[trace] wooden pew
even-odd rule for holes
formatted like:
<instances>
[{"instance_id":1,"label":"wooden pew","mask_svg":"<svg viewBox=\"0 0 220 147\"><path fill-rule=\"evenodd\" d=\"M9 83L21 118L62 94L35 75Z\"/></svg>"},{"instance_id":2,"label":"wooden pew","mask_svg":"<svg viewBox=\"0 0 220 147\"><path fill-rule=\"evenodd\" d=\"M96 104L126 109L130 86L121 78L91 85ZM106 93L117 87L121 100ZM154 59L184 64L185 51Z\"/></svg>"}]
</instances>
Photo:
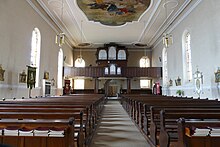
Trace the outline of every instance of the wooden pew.
<instances>
[{"instance_id":1,"label":"wooden pew","mask_svg":"<svg viewBox=\"0 0 220 147\"><path fill-rule=\"evenodd\" d=\"M75 131L78 134L76 139L75 139L77 143L78 147L82 147L84 143L85 139L85 134L83 132L83 125L84 125L82 120L83 118L83 112L79 113L80 112L74 113L69 113L51 112L0 112L0 116L1 120L6 119L15 119L19 120L32 119L38 120L40 119L45 121L49 119L56 119L58 122L61 119L67 119L71 117L74 118L75 123L80 124Z\"/></svg>"},{"instance_id":2,"label":"wooden pew","mask_svg":"<svg viewBox=\"0 0 220 147\"><path fill-rule=\"evenodd\" d=\"M89 120L91 114L89 114L89 109L87 108L74 108L76 107L68 108L63 107L61 108L57 108L51 107L49 108L45 107L41 107L41 105L40 105L37 107L31 108L32 105L19 105L19 107L14 106L12 108L10 104L8 107L4 106L5 107L0 107L0 118L8 118L12 117L12 118L17 116L19 119L26 118L46 118L55 118L53 117L60 118L67 118L73 115L79 114L81 111L83 115L82 120L82 124L80 124L81 120L80 116L75 119L76 123L76 128L79 128L83 126L84 130L85 134L86 139L93 130L91 129L93 128L91 120ZM54 105L49 105L52 106ZM35 115L37 116L32 116Z\"/></svg>"},{"instance_id":3,"label":"wooden pew","mask_svg":"<svg viewBox=\"0 0 220 147\"><path fill-rule=\"evenodd\" d=\"M75 147L73 133L74 135L74 118L69 118L71 119L58 119L60 120L52 119L46 119L48 120L40 119L35 119L37 120L29 119L24 120L12 119L1 119L0 122L0 126L3 130L3 128L13 127L19 129L27 128L31 130L37 129L40 127L46 127L52 129L57 128L61 128L65 131L64 133L64 137L58 137L38 136L6 136L3 134L0 135L0 143L5 144L16 147L40 147L38 146L45 147Z\"/></svg>"},{"instance_id":4,"label":"wooden pew","mask_svg":"<svg viewBox=\"0 0 220 147\"><path fill-rule=\"evenodd\" d=\"M183 117L190 120L196 120L203 121L208 119L211 120L220 121L220 109L213 109L211 107L209 111L208 108L205 112L205 110L192 110L194 109L176 112L174 111L161 110L160 115L160 128L159 143L160 147L165 147L170 146L170 141L174 141L177 141L178 139L176 134L177 134L177 122L172 120L176 120L182 117ZM168 130L171 125L173 129L171 133L170 134ZM172 135L172 133L176 133L173 137ZM171 121L168 119L172 119ZM174 136L174 140L173 139L173 138Z\"/></svg>"},{"instance_id":5,"label":"wooden pew","mask_svg":"<svg viewBox=\"0 0 220 147\"><path fill-rule=\"evenodd\" d=\"M218 147L220 143L220 135L218 136L210 136L212 135L204 136L192 136L186 133L186 129L194 127L199 128L219 128L220 126L220 121L207 120L205 121L199 121L185 120L184 118L180 118L179 120L178 118L178 145L175 147L196 147L194 146L203 147Z\"/></svg>"},{"instance_id":6,"label":"wooden pew","mask_svg":"<svg viewBox=\"0 0 220 147\"><path fill-rule=\"evenodd\" d=\"M156 142L157 134L159 133L156 133L159 128L160 122L159 117L157 118L158 120L157 124L158 125L154 124L155 125L150 127L151 118L150 107L156 107L154 106L166 108L167 107L172 107L176 106L179 107L183 107L188 106L189 108L200 107L214 107L218 109L220 105L218 104L220 104L217 100L199 99L186 98L186 97L182 98L178 97L156 96L146 95L134 95L136 96L132 95L131 96L125 97L122 98L122 104L125 109L129 113L131 117L135 122L139 128L149 139L149 140L153 142L152 145L154 146L158 143ZM176 108L178 109L176 110L180 109L182 108ZM158 113L157 116L159 115Z\"/></svg>"},{"instance_id":7,"label":"wooden pew","mask_svg":"<svg viewBox=\"0 0 220 147\"><path fill-rule=\"evenodd\" d=\"M93 98L89 97L89 95L85 97L84 95L83 95L75 97L75 96L68 97L44 98L28 99L24 99L9 101L4 101L0 103L0 108L5 112L2 112L1 117L8 118L18 117L21 118L29 118L29 117L37 119L38 117L47 119L49 114L49 118L57 117L62 118L67 117L73 115L78 112L82 111L86 111L85 116L85 121L81 118L79 119L80 123L80 132L83 130L82 126L84 126L85 135L87 137L91 134L94 128L94 124L96 121L93 115L97 115L101 110L97 110L99 109L104 105L104 101L105 99L99 95L99 97ZM20 112L21 113L16 112L15 108L16 110L17 108ZM79 133L80 138L83 138L81 134L83 134ZM78 141L82 144L83 143L82 139L79 139L82 141ZM91 121L91 120L93 119L93 125ZM4 110L7 108L9 110ZM89 127L87 127L88 125L89 123Z\"/></svg>"},{"instance_id":8,"label":"wooden pew","mask_svg":"<svg viewBox=\"0 0 220 147\"><path fill-rule=\"evenodd\" d=\"M169 125L169 127L166 127L166 130L169 130L176 129L176 127L173 127L175 123L178 118L184 115L184 116L193 113L196 115L197 114L199 114L195 117L200 117L200 114L207 113L211 112L211 113L215 112L216 113L220 113L220 107L215 107L217 108L212 107L196 106L193 107L189 106L178 106L180 107L174 106L167 106L162 107L154 106L155 107L151 107L151 113L150 126L150 130L148 126L147 130L148 128L150 131L150 138L154 144L158 144L157 139L156 139L159 133L161 127L161 123L164 124L161 121L161 117L165 117L164 116L160 116L160 112L161 110L165 111L167 115L169 114L174 115L173 118L169 118L168 120L164 120L162 119L166 124L164 125ZM188 116L188 118L194 117L194 115L191 115L192 116ZM203 119L203 116L200 118ZM172 124L172 126L170 125L168 124Z\"/></svg>"}]
</instances>

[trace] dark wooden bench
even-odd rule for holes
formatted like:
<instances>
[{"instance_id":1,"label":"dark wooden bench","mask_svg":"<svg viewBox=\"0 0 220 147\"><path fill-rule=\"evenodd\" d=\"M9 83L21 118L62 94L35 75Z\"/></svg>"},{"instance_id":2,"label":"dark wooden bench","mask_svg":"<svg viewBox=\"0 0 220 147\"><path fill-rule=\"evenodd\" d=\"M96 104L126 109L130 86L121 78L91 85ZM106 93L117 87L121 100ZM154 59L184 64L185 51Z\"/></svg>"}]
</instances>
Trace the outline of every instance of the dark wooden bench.
<instances>
[{"instance_id":1,"label":"dark wooden bench","mask_svg":"<svg viewBox=\"0 0 220 147\"><path fill-rule=\"evenodd\" d=\"M161 109L170 109L170 111L176 111L178 115L178 113L185 113L180 111L185 108L189 110L196 107L198 108L202 108L206 107L206 111L200 109L200 113L203 112L207 113L215 109L217 111L219 111L220 107L219 103L217 100L199 99L186 98L161 96L149 95L130 95L126 98L127 95L122 98L122 104L125 109L129 114L131 118L132 118L139 128L147 137L151 142L153 147L154 146L158 145L157 138L159 138L159 132L161 128L160 124L163 123L160 119L160 115L159 113ZM178 116L177 114L176 118L165 119L168 120L165 123L174 123L176 125L170 125L168 124L166 129L174 134L174 132L177 139L177 128L176 119L178 119L182 115ZM197 116L194 118L201 118L196 113L195 111L193 116ZM156 108L151 110L155 110L154 111L150 111L152 107ZM208 110L208 109L212 109L212 110ZM174 139L173 137L172 140Z\"/></svg>"},{"instance_id":2,"label":"dark wooden bench","mask_svg":"<svg viewBox=\"0 0 220 147\"><path fill-rule=\"evenodd\" d=\"M14 118L25 119L29 118L36 119L46 119L50 118L50 119L54 118L59 119L65 119L74 116L76 124L80 124L79 127L79 131L78 146L83 146L84 142L84 136L87 137L91 138L91 135L94 130L97 119L97 114L100 113L105 100L103 96L98 95L100 96L94 98L94 95L88 95L86 96L82 95L80 95L75 96L70 96L47 98L24 99L9 100L1 102L0 105L0 118ZM85 115L79 115L79 111L80 113ZM83 135L83 131L85 132Z\"/></svg>"},{"instance_id":3,"label":"dark wooden bench","mask_svg":"<svg viewBox=\"0 0 220 147\"><path fill-rule=\"evenodd\" d=\"M50 129L62 129L64 132L64 137L60 137L40 136L13 136L15 135L9 136L5 136L4 133L0 135L0 143L2 144L6 144L15 147L40 147L38 146L45 147L75 147L73 133L74 135L74 118L69 118L71 119L61 119L57 120L51 119L44 120L46 119L34 119L36 120L30 119L21 120L15 119L1 119L0 122L0 127L1 129L5 129L11 127L18 130L28 129L31 130L37 130L40 128L44 127Z\"/></svg>"},{"instance_id":4,"label":"dark wooden bench","mask_svg":"<svg viewBox=\"0 0 220 147\"><path fill-rule=\"evenodd\" d=\"M216 121L207 119L208 120L202 121L188 120L183 118L179 118L181 119L178 119L178 143L176 147L196 147L194 146L203 147L218 147L220 143L220 135L218 136L214 136L210 135L206 136L192 136L185 131L191 128L212 128L210 129L216 128L220 129L220 121Z\"/></svg>"},{"instance_id":5,"label":"dark wooden bench","mask_svg":"<svg viewBox=\"0 0 220 147\"><path fill-rule=\"evenodd\" d=\"M76 135L75 141L76 141L78 146L81 147L83 146L85 139L85 134L83 130L83 124L84 126L82 119L83 119L83 115L82 111L80 114L79 112L71 113L53 112L0 112L0 118L1 120L8 119L15 119L19 120L32 119L38 120L40 119L46 121L50 119L53 119L58 121L58 123L60 119L67 119L71 117L74 118L75 124L79 124L79 126L73 126L76 128L75 131L76 133L77 131L77 137Z\"/></svg>"},{"instance_id":6,"label":"dark wooden bench","mask_svg":"<svg viewBox=\"0 0 220 147\"><path fill-rule=\"evenodd\" d=\"M213 109L205 111L203 110L193 110L193 109L190 111L186 110L181 112L182 111L177 112L173 111L161 110L160 115L160 131L159 140L159 144L161 147L165 147L169 146L171 141L174 143L178 140L177 131L177 124L176 120L182 117L186 118L190 120L195 120L204 121L208 119L211 120L215 120L220 121L220 109L216 109L216 110Z\"/></svg>"},{"instance_id":7,"label":"dark wooden bench","mask_svg":"<svg viewBox=\"0 0 220 147\"><path fill-rule=\"evenodd\" d=\"M159 107L153 106L155 107L151 107L151 112L150 127L148 123L148 126L147 126L149 130L150 138L154 144L158 144L157 141L157 137L161 128L161 126L163 124L164 124L164 129L166 125L166 130L169 131L177 132L176 127L177 129L176 120L177 119L183 116L190 115L186 117L189 118L198 119L204 119L205 116L200 117L201 114L212 113L220 113L220 107L216 107L216 108L208 106L204 107L205 106L193 106L195 107L187 106L175 106ZM160 111L162 110L164 111L166 115L164 116L160 116ZM169 113L171 115L173 115L168 117ZM164 118L166 116L169 118ZM193 115L190 114L194 113L193 114Z\"/></svg>"}]
</instances>

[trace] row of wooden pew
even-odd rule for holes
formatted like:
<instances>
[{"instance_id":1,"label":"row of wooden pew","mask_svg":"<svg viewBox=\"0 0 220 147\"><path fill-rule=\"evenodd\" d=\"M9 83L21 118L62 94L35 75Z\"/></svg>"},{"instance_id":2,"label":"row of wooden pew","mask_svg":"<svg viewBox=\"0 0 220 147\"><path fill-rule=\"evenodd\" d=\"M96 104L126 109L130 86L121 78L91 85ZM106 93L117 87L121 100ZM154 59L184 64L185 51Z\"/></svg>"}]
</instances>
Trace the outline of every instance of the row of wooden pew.
<instances>
[{"instance_id":1,"label":"row of wooden pew","mask_svg":"<svg viewBox=\"0 0 220 147\"><path fill-rule=\"evenodd\" d=\"M13 147L46 147L83 147L88 145L95 129L101 113L104 104L106 100L104 95L96 94L79 94L77 95L62 96L52 97L47 97L27 99L21 99L5 100L0 103L0 144L5 144L9 145Z\"/></svg>"},{"instance_id":2,"label":"row of wooden pew","mask_svg":"<svg viewBox=\"0 0 220 147\"><path fill-rule=\"evenodd\" d=\"M126 94L128 95L121 95L121 102L124 108L128 113L142 132L150 142L152 146L169 147L217 147L220 142L220 129L218 134L212 134L213 130L218 130L220 127L220 103L218 100L198 99L183 97L164 96L154 95ZM201 129L208 130L208 133L204 135L193 133L198 129L203 130Z\"/></svg>"}]
</instances>

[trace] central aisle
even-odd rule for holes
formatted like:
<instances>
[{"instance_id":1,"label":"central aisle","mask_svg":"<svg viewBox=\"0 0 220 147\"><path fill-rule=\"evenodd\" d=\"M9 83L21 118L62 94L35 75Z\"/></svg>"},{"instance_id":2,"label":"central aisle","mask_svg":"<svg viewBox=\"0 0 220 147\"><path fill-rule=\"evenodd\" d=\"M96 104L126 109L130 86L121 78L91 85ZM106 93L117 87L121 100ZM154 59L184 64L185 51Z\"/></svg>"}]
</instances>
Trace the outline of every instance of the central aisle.
<instances>
[{"instance_id":1,"label":"central aisle","mask_svg":"<svg viewBox=\"0 0 220 147\"><path fill-rule=\"evenodd\" d=\"M138 129L131 120L126 112L118 101L114 100L115 101L111 100L107 102L107 103L104 107L104 108L102 116L100 123L92 140L90 147L150 147L146 140L143 136L139 131Z\"/></svg>"}]
</instances>

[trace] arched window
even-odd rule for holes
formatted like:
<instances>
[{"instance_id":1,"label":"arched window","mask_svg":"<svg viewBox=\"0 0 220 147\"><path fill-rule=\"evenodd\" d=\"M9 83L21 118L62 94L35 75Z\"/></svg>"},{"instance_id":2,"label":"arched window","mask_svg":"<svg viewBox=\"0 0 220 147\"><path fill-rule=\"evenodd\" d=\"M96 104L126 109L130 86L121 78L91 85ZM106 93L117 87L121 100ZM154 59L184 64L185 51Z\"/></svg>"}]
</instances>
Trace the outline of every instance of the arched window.
<instances>
[{"instance_id":1,"label":"arched window","mask_svg":"<svg viewBox=\"0 0 220 147\"><path fill-rule=\"evenodd\" d=\"M85 83L84 79L75 79L74 82L74 89L84 89L84 83ZM76 59L75 62L75 67L85 67L85 61L80 57Z\"/></svg>"},{"instance_id":2,"label":"arched window","mask_svg":"<svg viewBox=\"0 0 220 147\"><path fill-rule=\"evenodd\" d=\"M113 64L111 64L110 67L110 74L114 75L115 73L116 75L116 66Z\"/></svg>"},{"instance_id":3,"label":"arched window","mask_svg":"<svg viewBox=\"0 0 220 147\"><path fill-rule=\"evenodd\" d=\"M183 81L188 82L192 80L192 67L191 52L191 36L189 32L187 31L185 31L183 35L183 66L184 70L183 68L184 74L183 73L184 79L185 80Z\"/></svg>"},{"instance_id":4,"label":"arched window","mask_svg":"<svg viewBox=\"0 0 220 147\"><path fill-rule=\"evenodd\" d=\"M117 74L120 75L121 73L121 67L117 67Z\"/></svg>"},{"instance_id":5,"label":"arched window","mask_svg":"<svg viewBox=\"0 0 220 147\"><path fill-rule=\"evenodd\" d=\"M125 50L119 50L118 53L118 60L126 60L126 55Z\"/></svg>"},{"instance_id":6,"label":"arched window","mask_svg":"<svg viewBox=\"0 0 220 147\"><path fill-rule=\"evenodd\" d=\"M139 62L140 66L141 67L145 68L146 67L150 67L150 60L147 56L143 56L140 60ZM141 79L140 82L140 87L143 88L150 88L150 80L145 79Z\"/></svg>"},{"instance_id":7,"label":"arched window","mask_svg":"<svg viewBox=\"0 0 220 147\"><path fill-rule=\"evenodd\" d=\"M41 36L40 32L38 28L34 28L33 32L32 30L32 35L31 50L31 55L30 62L31 66L37 67L36 68L36 82L35 86L38 87L39 85L39 75L40 61L40 57L41 41Z\"/></svg>"},{"instance_id":8,"label":"arched window","mask_svg":"<svg viewBox=\"0 0 220 147\"><path fill-rule=\"evenodd\" d=\"M99 53L99 59L102 60L106 60L107 58L107 54L106 50L100 50Z\"/></svg>"},{"instance_id":9,"label":"arched window","mask_svg":"<svg viewBox=\"0 0 220 147\"><path fill-rule=\"evenodd\" d=\"M167 61L167 48L164 48L162 54L162 58L163 72L163 85L167 85L168 81L168 68L167 64L168 66Z\"/></svg>"},{"instance_id":10,"label":"arched window","mask_svg":"<svg viewBox=\"0 0 220 147\"><path fill-rule=\"evenodd\" d=\"M143 56L140 60L139 63L140 67L150 67L150 60L147 56Z\"/></svg>"},{"instance_id":11,"label":"arched window","mask_svg":"<svg viewBox=\"0 0 220 147\"><path fill-rule=\"evenodd\" d=\"M116 48L114 46L110 46L112 47L109 47L108 55L108 59L111 60L116 60Z\"/></svg>"},{"instance_id":12,"label":"arched window","mask_svg":"<svg viewBox=\"0 0 220 147\"><path fill-rule=\"evenodd\" d=\"M78 57L75 61L75 67L85 67L85 63L84 59L79 57L79 59Z\"/></svg>"},{"instance_id":13,"label":"arched window","mask_svg":"<svg viewBox=\"0 0 220 147\"><path fill-rule=\"evenodd\" d=\"M62 88L62 80L63 74L62 76L63 70L63 52L61 48L58 54L58 71L57 82L57 86L58 88Z\"/></svg>"},{"instance_id":14,"label":"arched window","mask_svg":"<svg viewBox=\"0 0 220 147\"><path fill-rule=\"evenodd\" d=\"M108 75L109 73L109 68L107 67L105 67L105 74Z\"/></svg>"}]
</instances>

